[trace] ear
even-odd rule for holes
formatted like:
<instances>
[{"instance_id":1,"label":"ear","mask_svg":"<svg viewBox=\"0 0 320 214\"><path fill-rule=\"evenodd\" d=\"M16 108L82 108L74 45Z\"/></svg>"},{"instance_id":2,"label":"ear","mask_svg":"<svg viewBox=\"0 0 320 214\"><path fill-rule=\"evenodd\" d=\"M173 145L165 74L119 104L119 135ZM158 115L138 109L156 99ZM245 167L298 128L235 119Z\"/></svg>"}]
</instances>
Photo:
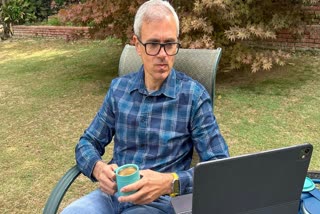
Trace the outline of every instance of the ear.
<instances>
[{"instance_id":1,"label":"ear","mask_svg":"<svg viewBox=\"0 0 320 214\"><path fill-rule=\"evenodd\" d=\"M136 35L133 35L133 42L135 46L137 54L140 56L141 56L141 45L139 45L139 43L138 39Z\"/></svg>"}]
</instances>

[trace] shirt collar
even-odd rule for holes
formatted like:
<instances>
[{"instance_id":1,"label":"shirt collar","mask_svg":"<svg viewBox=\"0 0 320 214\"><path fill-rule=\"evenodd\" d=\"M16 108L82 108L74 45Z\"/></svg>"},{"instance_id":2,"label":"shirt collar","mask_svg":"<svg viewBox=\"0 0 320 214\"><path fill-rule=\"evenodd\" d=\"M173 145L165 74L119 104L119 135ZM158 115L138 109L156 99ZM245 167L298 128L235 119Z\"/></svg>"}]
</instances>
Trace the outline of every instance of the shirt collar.
<instances>
[{"instance_id":1,"label":"shirt collar","mask_svg":"<svg viewBox=\"0 0 320 214\"><path fill-rule=\"evenodd\" d=\"M168 97L175 98L176 98L176 72L174 68L172 68L170 73L169 75L163 83L160 89L152 94L154 95L152 96L157 96L163 94ZM131 82L129 91L130 93L136 90L145 95L148 95L148 93L145 86L144 79L144 66L142 65L139 70L137 74L138 75L135 75Z\"/></svg>"}]
</instances>

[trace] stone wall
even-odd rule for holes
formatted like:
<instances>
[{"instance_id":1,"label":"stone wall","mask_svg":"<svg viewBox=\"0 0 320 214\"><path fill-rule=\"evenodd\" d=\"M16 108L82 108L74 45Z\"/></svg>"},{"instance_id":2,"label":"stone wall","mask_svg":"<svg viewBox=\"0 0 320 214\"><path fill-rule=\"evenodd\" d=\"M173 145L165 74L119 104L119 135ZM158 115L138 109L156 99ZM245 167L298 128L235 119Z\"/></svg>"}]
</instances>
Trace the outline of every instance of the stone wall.
<instances>
[{"instance_id":1,"label":"stone wall","mask_svg":"<svg viewBox=\"0 0 320 214\"><path fill-rule=\"evenodd\" d=\"M307 49L320 49L320 3L310 6L304 6L304 20L307 24L301 31L301 35L295 35L290 32L290 30L285 29L277 32L277 39L264 42L259 45L270 47L279 47L287 49L295 49L293 50L300 49L304 50Z\"/></svg>"},{"instance_id":2,"label":"stone wall","mask_svg":"<svg viewBox=\"0 0 320 214\"><path fill-rule=\"evenodd\" d=\"M277 33L277 38L275 39L266 41L264 40L260 42L249 42L251 45L260 47L265 48L278 48L296 50L305 50L320 49L320 25L308 25L304 27L304 28L301 35L296 35L292 34L289 30L282 30L278 32Z\"/></svg>"},{"instance_id":3,"label":"stone wall","mask_svg":"<svg viewBox=\"0 0 320 214\"><path fill-rule=\"evenodd\" d=\"M88 27L80 27L58 26L32 26L16 25L12 28L14 29L14 37L37 37L58 38L62 38L68 40L78 39L83 38L87 39L90 38L89 29Z\"/></svg>"}]
</instances>

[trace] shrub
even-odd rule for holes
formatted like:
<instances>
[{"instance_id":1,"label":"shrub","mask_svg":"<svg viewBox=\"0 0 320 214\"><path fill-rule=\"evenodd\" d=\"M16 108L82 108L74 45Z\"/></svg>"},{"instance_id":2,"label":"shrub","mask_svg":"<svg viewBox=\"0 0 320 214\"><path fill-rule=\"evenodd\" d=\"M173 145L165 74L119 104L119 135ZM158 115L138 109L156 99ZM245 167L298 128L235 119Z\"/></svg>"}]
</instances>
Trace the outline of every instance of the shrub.
<instances>
[{"instance_id":1,"label":"shrub","mask_svg":"<svg viewBox=\"0 0 320 214\"><path fill-rule=\"evenodd\" d=\"M51 0L50 7L50 15L55 14L57 14L59 10L65 8L67 6L72 5L70 4L75 4L80 3L86 1L84 0Z\"/></svg>"},{"instance_id":2,"label":"shrub","mask_svg":"<svg viewBox=\"0 0 320 214\"><path fill-rule=\"evenodd\" d=\"M2 0L0 4L0 22L4 27L4 35L0 38L5 39L13 35L12 26L14 24L24 24L29 23L27 24L38 22L36 21L41 21L47 18L50 11L50 1L36 0Z\"/></svg>"},{"instance_id":3,"label":"shrub","mask_svg":"<svg viewBox=\"0 0 320 214\"><path fill-rule=\"evenodd\" d=\"M224 52L221 64L225 69L239 69L245 66L249 66L253 72L261 70L270 70L274 64L283 65L289 56L288 53L281 51L259 50L249 45L248 41L252 41L259 42L276 38L276 31L282 29L292 29L293 33L299 34L302 29L298 27L303 23L303 18L302 8L304 3L316 3L320 0L283 0L279 1L269 0L171 0L170 3L176 8L181 21L181 34L180 39L184 48L211 48L222 47ZM128 42L132 36L133 31L132 26L135 13L139 5L146 1L140 0L131 1L123 0L110 0L106 1L94 0L87 0L86 2L74 5L65 10L60 10L59 15L64 22L70 21L76 24L85 25L89 23L92 25L92 32L96 37L103 38L111 35L122 39L123 42Z\"/></svg>"},{"instance_id":4,"label":"shrub","mask_svg":"<svg viewBox=\"0 0 320 214\"><path fill-rule=\"evenodd\" d=\"M18 24L22 24L26 22L31 22L36 20L35 12L33 11L32 10L31 3L27 1L21 0L11 0L6 4L1 7L1 11L0 16L2 21L8 23Z\"/></svg>"},{"instance_id":5,"label":"shrub","mask_svg":"<svg viewBox=\"0 0 320 214\"><path fill-rule=\"evenodd\" d=\"M25 2L29 2L30 4L29 10L34 11L34 13L36 17L36 21L41 21L47 19L50 13L50 1L48 0L25 0Z\"/></svg>"},{"instance_id":6,"label":"shrub","mask_svg":"<svg viewBox=\"0 0 320 214\"><path fill-rule=\"evenodd\" d=\"M88 0L87 2L71 5L69 8L60 10L58 14L62 22L71 22L76 25L88 26L86 25L92 26L92 31L93 37L102 39L110 36L114 36L121 39L125 43L132 35L133 28L132 27L133 19L138 6L144 2L143 0L128 1L124 0L109 0L105 1L95 0Z\"/></svg>"}]
</instances>

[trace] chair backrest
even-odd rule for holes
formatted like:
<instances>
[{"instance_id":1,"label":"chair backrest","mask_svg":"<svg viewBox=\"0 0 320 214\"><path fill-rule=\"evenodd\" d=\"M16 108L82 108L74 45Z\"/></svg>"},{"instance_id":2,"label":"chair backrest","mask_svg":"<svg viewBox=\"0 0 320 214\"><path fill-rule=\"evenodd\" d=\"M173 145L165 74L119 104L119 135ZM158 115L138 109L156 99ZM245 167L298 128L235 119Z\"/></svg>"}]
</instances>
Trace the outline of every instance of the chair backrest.
<instances>
[{"instance_id":1,"label":"chair backrest","mask_svg":"<svg viewBox=\"0 0 320 214\"><path fill-rule=\"evenodd\" d=\"M177 70L185 73L189 76L201 83L207 90L211 96L214 108L215 85L215 81L217 69L220 60L221 54L221 47L213 50L205 49L180 49L179 52L176 56L175 63L173 67ZM135 47L130 45L126 45L123 50L120 58L119 67L119 76L138 70L142 64L141 58L136 52Z\"/></svg>"}]
</instances>

